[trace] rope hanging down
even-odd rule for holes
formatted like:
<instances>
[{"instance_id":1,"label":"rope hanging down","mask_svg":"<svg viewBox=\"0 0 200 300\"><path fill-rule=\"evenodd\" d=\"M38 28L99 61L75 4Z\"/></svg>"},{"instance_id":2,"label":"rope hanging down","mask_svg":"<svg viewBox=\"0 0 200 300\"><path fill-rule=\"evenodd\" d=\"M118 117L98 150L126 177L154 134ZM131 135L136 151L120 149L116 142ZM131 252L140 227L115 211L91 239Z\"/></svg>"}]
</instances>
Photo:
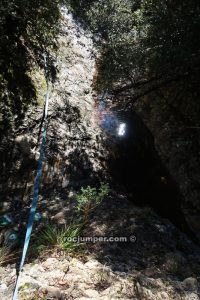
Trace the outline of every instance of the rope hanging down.
<instances>
[{"instance_id":1,"label":"rope hanging down","mask_svg":"<svg viewBox=\"0 0 200 300\"><path fill-rule=\"evenodd\" d=\"M20 275L22 271L25 261L28 248L30 240L33 227L34 219L36 211L37 204L39 196L39 190L42 172L42 168L45 155L45 146L46 142L47 124L48 110L49 98L49 85L48 72L46 56L44 54L45 72L45 76L46 80L47 88L45 96L45 103L44 108L43 123L42 138L40 146L40 155L37 168L35 181L34 185L33 198L28 220L27 227L23 250L21 259L18 271L15 288L12 300L17 300L19 287L20 279Z\"/></svg>"}]
</instances>

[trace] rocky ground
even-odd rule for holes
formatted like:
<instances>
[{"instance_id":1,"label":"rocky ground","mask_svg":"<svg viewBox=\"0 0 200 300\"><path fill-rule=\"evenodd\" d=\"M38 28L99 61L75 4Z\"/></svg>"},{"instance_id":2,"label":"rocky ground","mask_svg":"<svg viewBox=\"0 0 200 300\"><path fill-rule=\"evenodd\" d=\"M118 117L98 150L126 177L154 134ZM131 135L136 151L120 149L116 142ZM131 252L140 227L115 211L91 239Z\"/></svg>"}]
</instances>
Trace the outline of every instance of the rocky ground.
<instances>
[{"instance_id":1,"label":"rocky ground","mask_svg":"<svg viewBox=\"0 0 200 300\"><path fill-rule=\"evenodd\" d=\"M199 299L199 276L200 268L199 249L193 244L168 221L160 218L150 208L139 208L130 203L126 196L111 192L110 196L105 199L91 214L88 224L81 235L83 237L127 237L127 242L106 242L86 243L83 249L73 254L54 250L40 255L33 260L30 255L21 277L20 299L129 299L158 299L195 300ZM1 266L0 279L1 277L0 294L1 299L10 300L14 288L15 276L15 265ZM63 217L67 221L67 209L71 203L66 204L66 208L55 215L55 220L59 223Z\"/></svg>"},{"instance_id":2,"label":"rocky ground","mask_svg":"<svg viewBox=\"0 0 200 300\"><path fill-rule=\"evenodd\" d=\"M55 248L35 256L29 253L28 259L21 277L20 292L19 300L54 299L157 299L195 300L199 299L200 249L167 220L161 218L148 208L138 208L131 203L126 195L111 187L110 195L92 212L81 236L126 237L126 241L86 243L80 251L70 253L61 251ZM105 137L97 123L92 82L95 71L95 57L97 53L93 44L91 34L84 31L68 12L63 7L62 12L62 28L59 41L59 51L57 59L58 69L57 79L52 89L50 103L47 148L42 185L38 207L38 211L42 218L39 222L41 224L46 220L50 219L60 227L73 221L74 195L81 186L96 182L100 179L107 180L104 170L107 154L103 142ZM10 213L13 220L15 232L20 235L20 231L25 222L32 193L34 174L38 154L37 147L37 135L42 115L42 106L29 110L24 123L2 147L3 154L10 153L5 166L7 173L1 178L2 204L1 213ZM10 300L13 292L16 275L15 263L3 264L0 268L0 299ZM2 242L7 232L2 229L1 236Z\"/></svg>"}]
</instances>

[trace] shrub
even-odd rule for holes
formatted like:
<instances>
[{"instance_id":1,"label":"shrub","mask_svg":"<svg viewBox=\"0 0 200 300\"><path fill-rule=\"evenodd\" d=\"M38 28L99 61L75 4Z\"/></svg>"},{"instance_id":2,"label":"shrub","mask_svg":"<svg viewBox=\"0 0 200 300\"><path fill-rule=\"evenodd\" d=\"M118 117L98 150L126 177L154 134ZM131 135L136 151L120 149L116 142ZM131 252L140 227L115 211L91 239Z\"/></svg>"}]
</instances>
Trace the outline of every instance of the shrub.
<instances>
[{"instance_id":1,"label":"shrub","mask_svg":"<svg viewBox=\"0 0 200 300\"><path fill-rule=\"evenodd\" d=\"M81 188L81 192L76 196L77 204L77 206L76 207L79 212L83 212L84 220L85 221L89 220L88 219L89 214L93 209L99 205L104 198L104 197L108 195L109 191L109 187L108 184L102 183L98 191L97 189L89 186L86 188Z\"/></svg>"}]
</instances>

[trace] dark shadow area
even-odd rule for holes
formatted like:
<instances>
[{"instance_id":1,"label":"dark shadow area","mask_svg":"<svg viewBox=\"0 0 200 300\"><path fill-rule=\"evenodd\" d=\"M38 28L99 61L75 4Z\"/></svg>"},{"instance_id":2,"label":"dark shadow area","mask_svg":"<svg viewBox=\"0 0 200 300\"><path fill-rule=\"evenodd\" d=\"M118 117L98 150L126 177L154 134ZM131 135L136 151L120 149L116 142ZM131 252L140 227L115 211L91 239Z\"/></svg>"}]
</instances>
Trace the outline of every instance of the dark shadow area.
<instances>
[{"instance_id":1,"label":"dark shadow area","mask_svg":"<svg viewBox=\"0 0 200 300\"><path fill-rule=\"evenodd\" d=\"M114 136L111 143L110 137L108 140L111 146L114 155L111 154L108 164L114 187L120 187L121 191L129 193L131 200L135 204L142 206L146 205L150 206L161 216L168 219L184 232L190 236L193 240L197 241L192 231L189 227L186 221L181 207L183 202L179 189L177 185L162 162L155 148L154 139L151 133L136 114L132 113L121 113L117 116L119 120L118 124L126 124L126 130L123 136Z\"/></svg>"},{"instance_id":2,"label":"dark shadow area","mask_svg":"<svg viewBox=\"0 0 200 300\"><path fill-rule=\"evenodd\" d=\"M8 2L4 1L0 4L0 28L1 32L0 43L0 106L0 145L4 136L11 131L18 128L23 123L27 109L32 105L37 105L37 93L35 83L34 72L39 69L45 69L44 55L46 53L48 73L53 81L56 75L55 64L53 50L56 50L56 38L60 22L59 4L46 1L41 2L30 2L24 1L12 0Z\"/></svg>"}]
</instances>

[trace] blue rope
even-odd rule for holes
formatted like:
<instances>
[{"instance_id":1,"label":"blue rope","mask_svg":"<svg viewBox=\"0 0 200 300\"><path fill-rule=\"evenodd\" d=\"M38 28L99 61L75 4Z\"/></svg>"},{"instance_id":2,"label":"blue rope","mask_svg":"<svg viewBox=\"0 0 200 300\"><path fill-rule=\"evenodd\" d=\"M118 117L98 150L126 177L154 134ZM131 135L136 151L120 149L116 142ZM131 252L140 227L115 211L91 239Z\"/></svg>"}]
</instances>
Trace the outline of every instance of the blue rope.
<instances>
[{"instance_id":1,"label":"blue rope","mask_svg":"<svg viewBox=\"0 0 200 300\"><path fill-rule=\"evenodd\" d=\"M33 227L34 219L36 211L36 209L39 197L39 191L41 179L43 162L44 161L45 153L46 136L47 132L46 126L46 122L48 111L49 94L48 87L48 81L47 84L47 92L45 96L44 118L44 129L42 135L42 139L40 147L40 155L38 163L35 182L34 187L33 198L28 220L27 227L23 250L20 264L18 274L16 281L15 288L12 300L17 300L19 288L20 278L20 274L23 268L25 261L28 248L30 240ZM46 66L46 62L45 60L45 64Z\"/></svg>"}]
</instances>

